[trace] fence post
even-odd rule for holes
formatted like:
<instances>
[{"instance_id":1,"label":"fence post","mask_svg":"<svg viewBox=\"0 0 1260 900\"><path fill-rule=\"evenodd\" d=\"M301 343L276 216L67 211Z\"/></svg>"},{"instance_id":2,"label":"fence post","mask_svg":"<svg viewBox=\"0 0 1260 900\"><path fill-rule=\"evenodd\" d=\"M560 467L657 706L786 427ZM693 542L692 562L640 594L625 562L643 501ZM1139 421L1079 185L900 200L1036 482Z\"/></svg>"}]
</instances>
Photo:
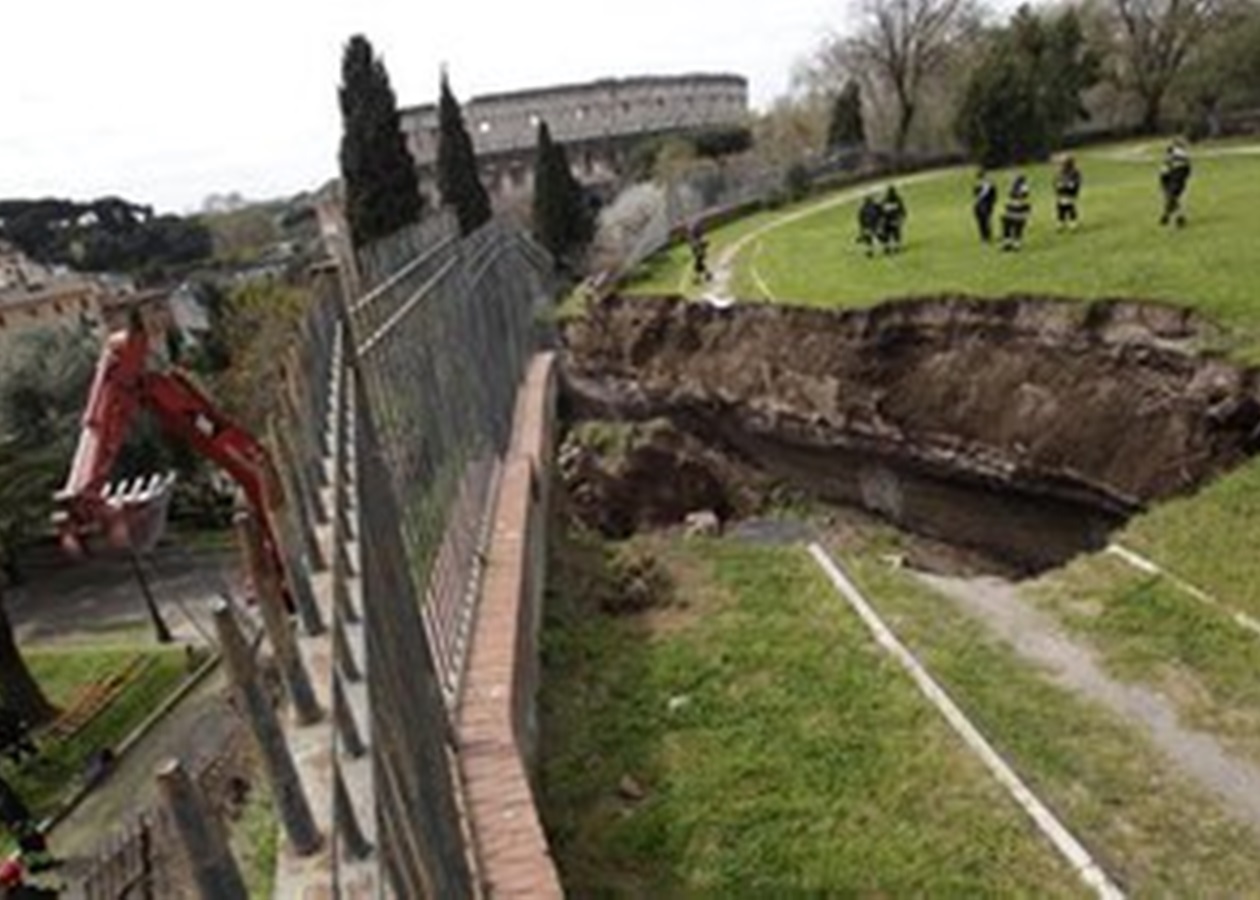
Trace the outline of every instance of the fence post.
<instances>
[{"instance_id":1,"label":"fence post","mask_svg":"<svg viewBox=\"0 0 1260 900\"><path fill-rule=\"evenodd\" d=\"M211 820L199 791L178 760L171 760L161 767L157 775L160 794L174 824L177 838L185 853L200 897L205 900L247 900L248 893L242 876L219 823Z\"/></svg>"},{"instance_id":2,"label":"fence post","mask_svg":"<svg viewBox=\"0 0 1260 900\"><path fill-rule=\"evenodd\" d=\"M334 765L334 820L338 834L348 855L354 859L363 859L371 852L372 846L365 836L359 824L357 814L350 799L339 766Z\"/></svg>"},{"instance_id":3,"label":"fence post","mask_svg":"<svg viewBox=\"0 0 1260 900\"><path fill-rule=\"evenodd\" d=\"M301 656L287 613L278 575L268 558L258 523L249 513L241 512L236 516L236 524L249 571L253 581L264 624L299 724L308 725L320 720L322 713Z\"/></svg>"},{"instance_id":4,"label":"fence post","mask_svg":"<svg viewBox=\"0 0 1260 900\"><path fill-rule=\"evenodd\" d=\"M334 717L343 748L348 756L355 758L362 757L367 751L353 711L349 707L349 702L340 678L333 678L333 697Z\"/></svg>"},{"instance_id":5,"label":"fence post","mask_svg":"<svg viewBox=\"0 0 1260 900\"><path fill-rule=\"evenodd\" d=\"M300 856L312 855L320 849L322 840L277 716L258 680L252 655L226 602L221 600L215 603L213 613L222 653L244 716L257 745L266 770L280 819L293 850Z\"/></svg>"}]
</instances>

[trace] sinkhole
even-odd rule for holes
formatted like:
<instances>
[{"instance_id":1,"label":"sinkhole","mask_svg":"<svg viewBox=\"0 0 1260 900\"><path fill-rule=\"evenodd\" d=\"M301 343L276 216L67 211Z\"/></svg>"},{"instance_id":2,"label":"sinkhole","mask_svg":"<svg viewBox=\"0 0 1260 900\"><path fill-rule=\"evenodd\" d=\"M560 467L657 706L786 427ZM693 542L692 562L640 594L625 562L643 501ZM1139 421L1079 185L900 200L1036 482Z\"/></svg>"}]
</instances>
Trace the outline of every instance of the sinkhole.
<instances>
[{"instance_id":1,"label":"sinkhole","mask_svg":"<svg viewBox=\"0 0 1260 900\"><path fill-rule=\"evenodd\" d=\"M1091 301L1018 295L996 300L954 296L894 300L861 310L831 310L746 303L722 308L672 297L614 297L592 304L586 316L566 324L560 353L566 433L557 466L574 516L612 538L679 522L690 512L709 509L726 521L751 516L788 492L876 514L902 529L986 555L1019 572L1035 573L1105 544L1108 535L1130 516L1168 497L1187 493L1260 450L1260 380L1256 371L1230 362L1220 351L1222 332L1195 311L1171 304L1119 299Z\"/></svg>"}]
</instances>

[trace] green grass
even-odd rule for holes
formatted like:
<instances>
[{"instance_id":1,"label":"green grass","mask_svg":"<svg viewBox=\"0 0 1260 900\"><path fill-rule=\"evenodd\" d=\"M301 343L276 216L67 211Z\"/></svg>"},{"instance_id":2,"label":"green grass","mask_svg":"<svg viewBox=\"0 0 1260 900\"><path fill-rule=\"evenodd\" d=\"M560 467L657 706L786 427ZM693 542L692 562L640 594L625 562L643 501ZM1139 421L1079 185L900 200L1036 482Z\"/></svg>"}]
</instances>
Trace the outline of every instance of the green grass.
<instances>
[{"instance_id":1,"label":"green grass","mask_svg":"<svg viewBox=\"0 0 1260 900\"><path fill-rule=\"evenodd\" d=\"M888 298L954 293L996 297L1023 292L1090 299L1100 297L1154 298L1191 305L1224 327L1216 346L1243 363L1260 362L1260 260L1254 237L1260 224L1260 155L1211 155L1239 148L1238 142L1198 145L1192 151L1195 168L1187 199L1191 224L1182 231L1157 226L1160 202L1156 179L1162 141L1086 149L1076 154L1086 180L1081 202L1082 226L1078 232L1055 232L1049 166L1032 167L1034 214L1025 249L1009 255L979 244L970 212L971 170L957 169L899 181L910 211L905 254L868 260L854 243L856 201L864 189L844 191L812 201L818 212L765 232L747 243L737 260L733 286L738 297L765 299L764 285L777 300L838 307L867 305ZM1255 756L1260 745L1260 690L1257 686L1255 638L1184 591L1106 559L1092 559L1062 579L1052 578L1046 608L1094 643L1115 675L1152 682L1175 699L1187 720ZM1251 461L1201 487L1196 493L1164 503L1132 520L1116 538L1216 598L1224 607L1260 618L1260 557L1254 542L1260 531L1260 461ZM746 234L755 223L742 223L712 235L718 245ZM1011 173L1000 173L999 184L1005 190Z\"/></svg>"},{"instance_id":2,"label":"green grass","mask_svg":"<svg viewBox=\"0 0 1260 900\"><path fill-rule=\"evenodd\" d=\"M1260 534L1260 462L1254 461L1212 482L1193 495L1168 502L1131 521L1118 540L1152 558L1165 568L1231 606L1260 618L1260 556L1255 541Z\"/></svg>"},{"instance_id":3,"label":"green grass","mask_svg":"<svg viewBox=\"0 0 1260 900\"><path fill-rule=\"evenodd\" d=\"M181 681L187 672L183 648L155 649L151 646L99 649L37 649L25 651L24 656L34 676L54 704L67 705L82 687L103 679L120 670L136 655L149 655L155 660L106 709L74 735L60 741L38 740L41 755L17 768L7 761L3 764L5 775L38 817L49 815L81 782L86 761L94 751L107 747L115 749Z\"/></svg>"},{"instance_id":4,"label":"green grass","mask_svg":"<svg viewBox=\"0 0 1260 900\"><path fill-rule=\"evenodd\" d=\"M843 556L850 571L893 628L928 667L993 744L1097 857L1107 871L1134 896L1229 897L1254 895L1260 876L1260 837L1226 817L1212 799L1176 776L1144 739L1108 713L1059 688L987 633L984 627L902 571L893 570L869 552Z\"/></svg>"},{"instance_id":5,"label":"green grass","mask_svg":"<svg viewBox=\"0 0 1260 900\"><path fill-rule=\"evenodd\" d=\"M249 898L267 898L273 896L279 840L279 829L269 784L261 773L253 779L250 794L240 818L231 823L231 848L244 877Z\"/></svg>"},{"instance_id":6,"label":"green grass","mask_svg":"<svg viewBox=\"0 0 1260 900\"><path fill-rule=\"evenodd\" d=\"M746 244L738 257L733 285L736 297L767 300L763 283L774 300L814 305L845 306L868 305L888 298L950 293L996 296L1025 292L1085 298L1120 297L1161 299L1194 305L1229 329L1233 353L1251 361L1260 360L1260 311L1254 287L1260 275L1260 258L1253 246L1260 205L1260 156L1210 156L1210 145L1194 149L1194 171L1187 197L1191 226L1181 231L1159 227L1158 154L1138 162L1114 160L1114 148L1095 148L1077 154L1085 179L1081 203L1082 226L1078 232L1059 234L1053 227L1052 167L1037 166L1027 169L1033 184L1034 211L1025 246L1019 254L1004 254L979 244L970 211L971 169L957 169L898 179L910 213L906 233L906 252L896 257L867 259L854 242L856 202L866 188L848 189L807 202L821 211L768 231ZM663 259L647 263L648 278L630 282L630 292L676 291L685 280L686 247L676 247ZM715 261L724 246L782 214L762 213L713 232L711 256ZM998 173L999 187L1005 191L1011 173Z\"/></svg>"},{"instance_id":7,"label":"green grass","mask_svg":"<svg viewBox=\"0 0 1260 900\"><path fill-rule=\"evenodd\" d=\"M1254 634L1236 625L1224 610L1192 599L1182 588L1164 578L1140 572L1114 556L1102 555L1079 559L1067 568L1044 577L1026 592L1044 609L1053 612L1062 623L1097 647L1108 670L1119 679L1149 683L1175 703L1185 724L1221 736L1226 744L1260 762L1260 642Z\"/></svg>"},{"instance_id":8,"label":"green grass","mask_svg":"<svg viewBox=\"0 0 1260 900\"><path fill-rule=\"evenodd\" d=\"M861 624L834 595L802 551L702 541L648 543L672 572L688 605L620 619L601 614L591 600L607 590L603 547L559 536L543 637L541 808L552 847L570 896L711 897L820 895L933 896L1080 895L1080 884L901 672L871 642ZM625 775L641 784L645 797L636 801L618 795Z\"/></svg>"}]
</instances>

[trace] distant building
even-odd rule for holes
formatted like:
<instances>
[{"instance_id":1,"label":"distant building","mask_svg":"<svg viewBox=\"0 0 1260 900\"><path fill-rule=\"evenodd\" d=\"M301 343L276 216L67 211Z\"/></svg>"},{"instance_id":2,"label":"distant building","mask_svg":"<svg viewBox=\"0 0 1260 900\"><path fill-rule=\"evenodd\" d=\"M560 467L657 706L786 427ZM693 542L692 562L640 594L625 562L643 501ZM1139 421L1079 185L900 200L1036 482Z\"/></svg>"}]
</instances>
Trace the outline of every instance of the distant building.
<instances>
[{"instance_id":1,"label":"distant building","mask_svg":"<svg viewBox=\"0 0 1260 900\"><path fill-rule=\"evenodd\" d=\"M615 181L623 171L627 156L634 145L648 137L693 134L714 129L744 126L748 113L747 79L733 74L691 74L678 76L644 76L483 95L462 103L463 117L479 161L483 182L499 204L532 195L533 163L539 121L546 121L554 140L564 145L575 176L587 186ZM436 202L435 171L438 136L438 115L435 103L401 110L401 121L408 147L417 164L423 193Z\"/></svg>"},{"instance_id":2,"label":"distant building","mask_svg":"<svg viewBox=\"0 0 1260 900\"><path fill-rule=\"evenodd\" d=\"M85 326L106 332L126 327L134 310L140 313L148 332L155 337L163 335L176 321L169 302L169 292L164 290L137 291L131 279L118 275L77 273L58 267L48 267L35 262L11 245L0 241L0 335L8 336L30 328Z\"/></svg>"}]
</instances>

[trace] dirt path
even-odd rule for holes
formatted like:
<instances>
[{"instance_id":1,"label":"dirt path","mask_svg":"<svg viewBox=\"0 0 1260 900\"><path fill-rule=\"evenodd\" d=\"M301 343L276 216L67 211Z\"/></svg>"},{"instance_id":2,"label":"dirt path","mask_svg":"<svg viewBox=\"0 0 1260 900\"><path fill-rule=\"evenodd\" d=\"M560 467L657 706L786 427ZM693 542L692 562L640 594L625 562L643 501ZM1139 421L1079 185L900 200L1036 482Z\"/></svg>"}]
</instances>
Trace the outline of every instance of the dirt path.
<instances>
[{"instance_id":1,"label":"dirt path","mask_svg":"<svg viewBox=\"0 0 1260 900\"><path fill-rule=\"evenodd\" d=\"M1142 730L1157 748L1185 774L1219 797L1224 807L1260 830L1260 769L1227 753L1211 735L1183 727L1171 702L1146 687L1119 682L1106 673L1092 650L1068 636L1052 618L1031 606L1021 597L1017 585L996 577L958 578L917 573L918 578L974 616L1015 649L1024 658L1048 670L1057 683L1105 707Z\"/></svg>"}]
</instances>

